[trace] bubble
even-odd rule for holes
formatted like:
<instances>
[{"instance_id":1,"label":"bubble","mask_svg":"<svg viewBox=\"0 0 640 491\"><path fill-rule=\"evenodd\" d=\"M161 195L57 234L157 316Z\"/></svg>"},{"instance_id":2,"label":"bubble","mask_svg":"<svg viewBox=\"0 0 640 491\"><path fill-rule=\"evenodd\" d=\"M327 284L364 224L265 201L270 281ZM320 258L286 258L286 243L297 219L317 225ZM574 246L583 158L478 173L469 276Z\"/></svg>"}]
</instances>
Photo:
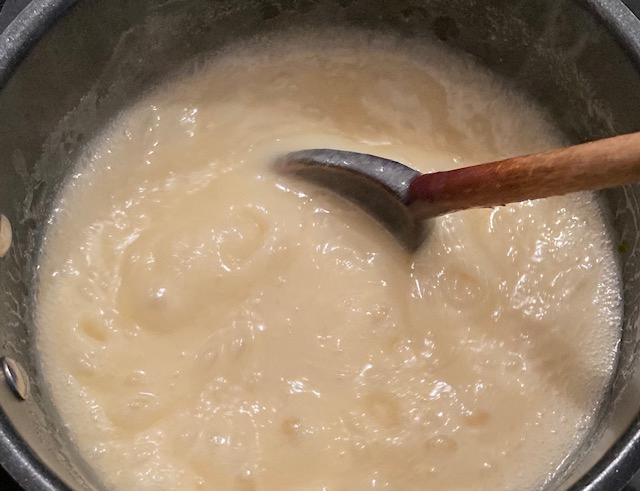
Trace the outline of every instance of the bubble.
<instances>
[{"instance_id":1,"label":"bubble","mask_svg":"<svg viewBox=\"0 0 640 491\"><path fill-rule=\"evenodd\" d=\"M287 417L281 424L281 431L287 439L294 439L300 436L301 428L301 422L299 418L293 417Z\"/></svg>"},{"instance_id":2,"label":"bubble","mask_svg":"<svg viewBox=\"0 0 640 491\"><path fill-rule=\"evenodd\" d=\"M489 425L491 421L491 415L487 411L479 410L475 410L469 412L465 415L463 420L466 425L470 427L478 429L483 428Z\"/></svg>"},{"instance_id":3,"label":"bubble","mask_svg":"<svg viewBox=\"0 0 640 491\"><path fill-rule=\"evenodd\" d=\"M364 396L364 404L365 414L372 419L378 424L384 428L393 428L399 426L402 419L400 408L396 399L392 394L377 392L368 394Z\"/></svg>"},{"instance_id":4,"label":"bubble","mask_svg":"<svg viewBox=\"0 0 640 491\"><path fill-rule=\"evenodd\" d=\"M107 340L109 331L104 320L96 316L87 316L79 321L78 326L79 330L91 339L102 343Z\"/></svg>"},{"instance_id":5,"label":"bubble","mask_svg":"<svg viewBox=\"0 0 640 491\"><path fill-rule=\"evenodd\" d=\"M477 268L467 266L463 268L455 266L447 268L444 273L446 280L443 284L444 293L449 303L453 306L461 309L465 309L473 305L483 304L487 297L487 288L477 272Z\"/></svg>"},{"instance_id":6,"label":"bubble","mask_svg":"<svg viewBox=\"0 0 640 491\"><path fill-rule=\"evenodd\" d=\"M458 451L458 442L452 437L444 435L438 435L428 439L425 443L425 449L430 458L445 459L450 457Z\"/></svg>"},{"instance_id":7,"label":"bubble","mask_svg":"<svg viewBox=\"0 0 640 491\"><path fill-rule=\"evenodd\" d=\"M138 432L142 431L150 427L158 420L161 415L162 408L159 399L155 394L147 392L139 392L106 402L105 411L108 417L116 427L129 431Z\"/></svg>"}]
</instances>

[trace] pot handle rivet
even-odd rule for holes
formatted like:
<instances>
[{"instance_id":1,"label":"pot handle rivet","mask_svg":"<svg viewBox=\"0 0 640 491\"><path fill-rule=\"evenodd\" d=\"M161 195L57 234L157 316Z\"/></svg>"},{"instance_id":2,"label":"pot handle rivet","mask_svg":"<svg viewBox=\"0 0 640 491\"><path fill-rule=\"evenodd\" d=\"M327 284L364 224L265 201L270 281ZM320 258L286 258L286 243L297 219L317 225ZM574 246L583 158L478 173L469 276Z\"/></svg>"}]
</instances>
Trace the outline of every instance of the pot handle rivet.
<instances>
[{"instance_id":1,"label":"pot handle rivet","mask_svg":"<svg viewBox=\"0 0 640 491\"><path fill-rule=\"evenodd\" d=\"M12 242L12 229L11 224L8 218L4 215L0 214L0 258L5 256L9 250Z\"/></svg>"},{"instance_id":2,"label":"pot handle rivet","mask_svg":"<svg viewBox=\"0 0 640 491\"><path fill-rule=\"evenodd\" d=\"M10 357L4 356L0 360L0 365L7 384L16 397L25 401L29 394L29 381L24 370L20 364Z\"/></svg>"}]
</instances>

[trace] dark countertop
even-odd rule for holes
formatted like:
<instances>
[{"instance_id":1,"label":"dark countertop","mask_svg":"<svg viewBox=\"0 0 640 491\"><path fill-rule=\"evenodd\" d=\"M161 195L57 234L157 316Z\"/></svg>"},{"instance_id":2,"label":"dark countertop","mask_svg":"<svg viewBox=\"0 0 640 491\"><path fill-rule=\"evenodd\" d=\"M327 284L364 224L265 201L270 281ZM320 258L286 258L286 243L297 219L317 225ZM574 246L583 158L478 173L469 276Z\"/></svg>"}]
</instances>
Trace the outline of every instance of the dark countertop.
<instances>
[{"instance_id":1,"label":"dark countertop","mask_svg":"<svg viewBox=\"0 0 640 491\"><path fill-rule=\"evenodd\" d=\"M16 485L10 477L4 470L1 466L0 468L0 490L5 491L23 491L17 484Z\"/></svg>"}]
</instances>

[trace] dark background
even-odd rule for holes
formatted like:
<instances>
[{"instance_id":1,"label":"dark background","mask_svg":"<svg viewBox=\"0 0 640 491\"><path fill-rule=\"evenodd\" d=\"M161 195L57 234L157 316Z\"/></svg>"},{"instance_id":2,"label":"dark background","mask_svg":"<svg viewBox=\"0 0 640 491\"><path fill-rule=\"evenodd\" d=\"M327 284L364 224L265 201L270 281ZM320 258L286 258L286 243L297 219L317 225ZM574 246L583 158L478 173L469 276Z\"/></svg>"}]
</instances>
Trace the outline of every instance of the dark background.
<instances>
[{"instance_id":1,"label":"dark background","mask_svg":"<svg viewBox=\"0 0 640 491\"><path fill-rule=\"evenodd\" d=\"M639 17L640 17L640 0L623 0L624 3Z\"/></svg>"},{"instance_id":2,"label":"dark background","mask_svg":"<svg viewBox=\"0 0 640 491\"><path fill-rule=\"evenodd\" d=\"M6 27L13 17L21 11L20 5L25 5L25 0L0 0L0 31ZM0 491L23 491L18 485L14 483L7 473L0 466ZM640 18L640 0L622 0L636 15ZM633 481L637 481L634 488L629 487L627 491L631 491L635 490L640 491L640 475ZM534 2L539 0L530 0Z\"/></svg>"}]
</instances>

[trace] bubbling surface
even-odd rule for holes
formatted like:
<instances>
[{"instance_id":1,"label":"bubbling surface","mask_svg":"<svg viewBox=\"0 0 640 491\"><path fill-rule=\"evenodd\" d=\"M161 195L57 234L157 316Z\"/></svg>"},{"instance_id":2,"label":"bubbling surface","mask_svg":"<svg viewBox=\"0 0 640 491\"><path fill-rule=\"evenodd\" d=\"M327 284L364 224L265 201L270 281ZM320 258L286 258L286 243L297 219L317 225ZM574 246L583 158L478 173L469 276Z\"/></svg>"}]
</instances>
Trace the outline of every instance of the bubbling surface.
<instances>
[{"instance_id":1,"label":"bubbling surface","mask_svg":"<svg viewBox=\"0 0 640 491\"><path fill-rule=\"evenodd\" d=\"M324 190L274 174L268 164L281 153L306 148L335 148L377 154L425 171L442 170L545 149L562 141L535 106L464 57L441 48L360 33L261 40L218 54L205 66L146 96L97 139L62 194L44 243L37 310L39 352L48 388L71 439L110 490L359 491L369 490L520 491L544 485L587 434L615 365L621 313L618 270L605 225L593 196L582 194L452 214L433 220L433 231L419 252L409 255L365 212Z\"/></svg>"}]
</instances>

